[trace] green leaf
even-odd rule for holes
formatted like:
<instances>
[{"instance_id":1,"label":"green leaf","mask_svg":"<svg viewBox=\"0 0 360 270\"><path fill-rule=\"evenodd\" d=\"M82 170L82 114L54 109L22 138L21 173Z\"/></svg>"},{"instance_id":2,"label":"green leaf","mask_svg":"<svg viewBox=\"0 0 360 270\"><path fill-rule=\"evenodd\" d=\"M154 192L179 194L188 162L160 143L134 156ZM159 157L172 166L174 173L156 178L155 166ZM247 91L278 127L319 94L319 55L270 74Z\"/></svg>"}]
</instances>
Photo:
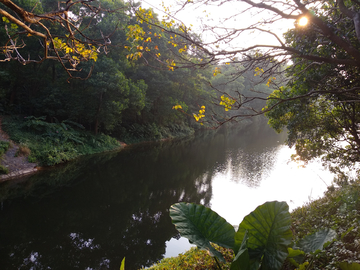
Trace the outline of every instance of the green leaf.
<instances>
[{"instance_id":1,"label":"green leaf","mask_svg":"<svg viewBox=\"0 0 360 270\"><path fill-rule=\"evenodd\" d=\"M248 270L250 267L250 260L247 245L248 240L249 236L248 237L248 232L246 231L241 245L231 265L231 268L229 269L234 270L239 269Z\"/></svg>"},{"instance_id":2,"label":"green leaf","mask_svg":"<svg viewBox=\"0 0 360 270\"><path fill-rule=\"evenodd\" d=\"M341 262L339 265L339 267L343 270L360 270L360 264L358 263L351 263L351 264L347 262Z\"/></svg>"},{"instance_id":3,"label":"green leaf","mask_svg":"<svg viewBox=\"0 0 360 270\"><path fill-rule=\"evenodd\" d=\"M321 230L316 232L310 235L304 237L303 239L299 240L297 244L300 249L307 253L312 253L318 250L322 250L327 243L333 241L336 237L336 233L334 230L330 229L323 229Z\"/></svg>"},{"instance_id":4,"label":"green leaf","mask_svg":"<svg viewBox=\"0 0 360 270\"><path fill-rule=\"evenodd\" d=\"M223 257L215 248L211 246L210 242L217 244L226 248L234 248L234 239L235 231L232 225L230 224L223 218L209 208L200 205L189 203L176 203L170 207L170 216L174 225L181 235L197 246L202 249L208 250L212 256L217 256L221 261L225 261Z\"/></svg>"},{"instance_id":5,"label":"green leaf","mask_svg":"<svg viewBox=\"0 0 360 270\"><path fill-rule=\"evenodd\" d=\"M235 244L238 246L242 241L247 230L249 234L248 244L250 259L260 261L262 269L280 269L284 261L288 255L288 251L287 249L291 242L292 237L292 233L290 229L291 219L288 206L286 202L272 201L274 202L267 202L264 204L259 206L252 212L243 219L235 236Z\"/></svg>"},{"instance_id":6,"label":"green leaf","mask_svg":"<svg viewBox=\"0 0 360 270\"><path fill-rule=\"evenodd\" d=\"M304 251L297 249L288 248L288 258L292 258L300 255L305 255Z\"/></svg>"},{"instance_id":7,"label":"green leaf","mask_svg":"<svg viewBox=\"0 0 360 270\"><path fill-rule=\"evenodd\" d=\"M299 263L303 261L305 254L305 252L301 250L298 249L288 248L288 257L286 259L293 265L297 268L299 268Z\"/></svg>"},{"instance_id":8,"label":"green leaf","mask_svg":"<svg viewBox=\"0 0 360 270\"><path fill-rule=\"evenodd\" d=\"M121 263L120 270L125 270L125 257L124 257Z\"/></svg>"}]
</instances>

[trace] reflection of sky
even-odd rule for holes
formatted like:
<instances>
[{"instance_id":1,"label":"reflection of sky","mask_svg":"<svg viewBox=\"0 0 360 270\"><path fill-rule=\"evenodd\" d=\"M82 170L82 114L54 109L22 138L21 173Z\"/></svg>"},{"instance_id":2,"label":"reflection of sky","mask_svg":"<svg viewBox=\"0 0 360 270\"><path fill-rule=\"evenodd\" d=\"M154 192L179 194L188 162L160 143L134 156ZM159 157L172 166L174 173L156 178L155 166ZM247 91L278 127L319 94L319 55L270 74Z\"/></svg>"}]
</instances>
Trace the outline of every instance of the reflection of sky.
<instances>
[{"instance_id":1,"label":"reflection of sky","mask_svg":"<svg viewBox=\"0 0 360 270\"><path fill-rule=\"evenodd\" d=\"M311 163L303 169L294 162L290 161L290 157L293 151L286 146L282 146L275 149L273 157L268 162L264 159L265 163L263 164L260 182L259 186L255 185L248 185L253 181L246 178L253 175L234 174L235 170L229 170L217 173L212 182L213 188L213 196L211 202L211 208L223 217L230 223L237 226L247 214L254 210L257 206L269 201L277 200L287 202L291 210L302 205L310 200L320 197L326 189L327 185L331 184L332 177L330 173L323 170L320 163Z\"/></svg>"},{"instance_id":2,"label":"reflection of sky","mask_svg":"<svg viewBox=\"0 0 360 270\"><path fill-rule=\"evenodd\" d=\"M290 160L291 155L295 151L285 146L268 147L256 157L248 151L245 153L237 148L234 159L234 153L229 153L227 164L218 167L212 181L212 190L211 209L227 220L231 225L239 225L244 217L252 211L258 206L268 201L278 200L287 202L291 211L307 202L321 197L329 184L330 185L333 178L331 174L323 169L320 162L309 163L305 168ZM180 238L180 240L173 239L167 243L167 250L166 257L176 256L191 247L186 238Z\"/></svg>"}]
</instances>

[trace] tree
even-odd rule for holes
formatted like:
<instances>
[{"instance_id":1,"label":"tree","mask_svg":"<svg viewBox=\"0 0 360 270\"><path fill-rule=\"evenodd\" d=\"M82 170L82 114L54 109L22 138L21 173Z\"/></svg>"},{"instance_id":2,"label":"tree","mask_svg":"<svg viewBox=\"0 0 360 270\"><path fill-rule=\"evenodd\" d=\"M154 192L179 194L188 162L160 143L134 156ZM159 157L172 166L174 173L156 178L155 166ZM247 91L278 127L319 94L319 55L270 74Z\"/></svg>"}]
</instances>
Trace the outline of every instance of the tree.
<instances>
[{"instance_id":1,"label":"tree","mask_svg":"<svg viewBox=\"0 0 360 270\"><path fill-rule=\"evenodd\" d=\"M183 1L173 13L164 6L167 17L160 21L152 10L142 8L130 1L131 9L125 16L123 10L128 6L120 1L76 1L58 2L57 8L52 1L45 1L38 5L31 1L19 1L0 0L2 7L0 11L5 25L2 34L7 42L2 46L4 57L2 61L17 60L24 64L52 59L61 63L71 77L80 69L78 65L83 61L96 60L99 52L108 52L108 46L114 32L104 33L105 29L98 23L106 20L112 29L122 28L126 34L115 41L127 51L127 59L137 64L139 60L148 65L172 71L181 68L212 66L215 75L220 75L222 68L233 85L241 84L241 77L254 78L245 91L228 93L211 83L212 88L223 92L219 97L225 110L238 110L227 114L229 118L216 124L234 119L265 114L270 118L270 124L279 131L286 127L289 131L289 145L296 145L298 157L305 161L323 155L324 161L337 163L337 169L359 161L360 138L357 130L359 123L358 119L360 48L360 4L355 0L324 1L320 0L301 1L253 0L199 0ZM203 17L200 34L195 33L191 28L175 18L180 12L196 8L207 9L215 6L216 9L227 8L227 14L218 21L210 17ZM263 33L273 38L273 43L244 43L250 32ZM29 48L32 56L40 49L44 52L40 58L27 61L19 51ZM275 31L275 25L293 22L293 26L283 37ZM112 17L112 11L122 11L121 19ZM305 16L309 22L302 26L300 21ZM226 65L232 66L231 74L227 73ZM254 20L247 14L256 15ZM173 96L181 103L178 95ZM275 91L269 96L270 89ZM268 102L264 108L262 102ZM155 43L159 38L161 42Z\"/></svg>"},{"instance_id":2,"label":"tree","mask_svg":"<svg viewBox=\"0 0 360 270\"><path fill-rule=\"evenodd\" d=\"M265 0L257 1L249 0L235 1L231 0L219 1L193 0L182 2L178 9L168 16L175 16L180 12L194 8L200 9L230 7L220 20L202 18L202 26L203 36L209 39L205 41L194 35L180 22L177 27L184 31L176 31L175 27L163 30L177 35L190 44L188 54L195 56L191 59L183 57L177 66L203 66L216 63L224 63L243 66L233 73L233 80L248 72L254 74L258 83L265 83L275 91L269 96L262 90L254 90L252 95L231 96L235 100L231 109L241 109L245 106L251 109L246 114L239 110L230 119L266 114L272 126L279 131L285 128L289 131L288 142L290 146L296 145L298 159L306 161L319 157L336 172L340 172L342 168L353 169L360 160L359 105L360 29L360 5L358 1L343 0L333 1L314 0L310 1L283 1ZM250 44L241 41L248 39L248 32L262 33L274 38L272 45L267 42ZM283 38L274 30L277 23L285 24L290 21L294 22L293 27L285 33ZM268 105L262 109L251 104L264 99ZM305 25L300 22L305 16L309 22ZM249 18L248 13L257 16L255 20ZM344 175L342 171L339 176L343 179ZM250 19L241 20L243 16ZM249 22L244 26L243 21Z\"/></svg>"},{"instance_id":3,"label":"tree","mask_svg":"<svg viewBox=\"0 0 360 270\"><path fill-rule=\"evenodd\" d=\"M3 56L0 62L4 62L15 60L24 65L31 63L41 63L46 60L49 59L58 61L66 71L70 78L79 77L74 74L81 70L80 63L86 61L96 61L100 52L107 52L108 47L111 43L111 39L112 35L117 28L122 27L126 20L121 20L124 16L118 17L117 21L113 23L113 28L106 33L99 29L95 29L90 27L99 24L102 20L106 20L106 16L114 17L114 13L122 12L127 6L120 0L112 1L104 0L100 2L92 0L68 1L51 1L47 0L39 2L34 0L29 1L17 0L19 1L4 0L0 0L0 14L5 27L1 34L1 38L4 42L1 45L1 53Z\"/></svg>"}]
</instances>

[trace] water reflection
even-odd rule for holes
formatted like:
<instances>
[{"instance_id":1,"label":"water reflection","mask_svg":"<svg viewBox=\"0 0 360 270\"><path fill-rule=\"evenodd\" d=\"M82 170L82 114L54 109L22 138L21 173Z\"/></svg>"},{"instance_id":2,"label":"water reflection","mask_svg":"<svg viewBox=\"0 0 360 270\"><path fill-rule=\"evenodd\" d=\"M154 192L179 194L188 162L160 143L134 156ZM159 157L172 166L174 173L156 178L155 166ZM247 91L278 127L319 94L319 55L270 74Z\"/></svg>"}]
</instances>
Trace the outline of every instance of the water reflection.
<instances>
[{"instance_id":1,"label":"water reflection","mask_svg":"<svg viewBox=\"0 0 360 270\"><path fill-rule=\"evenodd\" d=\"M207 162L200 166L192 167L191 161L183 158L176 149L192 149L184 146L189 142L172 142L174 143L144 144L112 155L111 159L103 155L105 161L100 157L76 162L70 166L77 169L75 173L65 166L56 173L53 169L31 177L26 181L15 183L4 183L1 188L8 197L3 203L3 208L0 214L0 260L4 269L29 269L34 266L38 269L97 269L118 268L122 258L126 257L127 269L134 269L151 264L162 258L165 251L165 242L178 235L171 223L168 213L169 205L182 200L208 204L211 198L210 179L204 179L196 181L205 169ZM18 196L13 190L17 190L23 196ZM15 185L11 192L9 185ZM61 182L61 172L65 180Z\"/></svg>"},{"instance_id":2,"label":"water reflection","mask_svg":"<svg viewBox=\"0 0 360 270\"><path fill-rule=\"evenodd\" d=\"M0 258L2 269L93 269L115 269L119 267L123 257L126 257L126 269L135 269L153 264L164 256L167 241L179 237L169 218L168 211L170 205L179 201L199 203L214 207L222 216L242 216L238 209L243 202L244 192L256 198L256 190L266 184L267 175L274 173L270 169L276 165L283 138L264 126L253 126L240 130L226 129L204 132L195 137L167 142L148 143L132 146L120 152L107 153L81 159L63 166L15 181L1 183L0 188L0 198L2 205L0 213ZM248 192L243 186L252 189ZM219 197L223 204L219 204Z\"/></svg>"}]
</instances>

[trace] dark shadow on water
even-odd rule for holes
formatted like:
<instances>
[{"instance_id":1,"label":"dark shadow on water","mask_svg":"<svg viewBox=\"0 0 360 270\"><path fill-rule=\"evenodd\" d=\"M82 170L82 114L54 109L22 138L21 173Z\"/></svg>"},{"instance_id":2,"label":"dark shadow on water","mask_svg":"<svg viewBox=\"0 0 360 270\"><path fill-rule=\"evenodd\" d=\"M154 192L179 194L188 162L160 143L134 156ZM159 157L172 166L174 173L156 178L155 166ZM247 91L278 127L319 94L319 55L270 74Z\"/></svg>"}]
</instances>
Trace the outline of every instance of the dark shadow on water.
<instances>
[{"instance_id":1,"label":"dark shadow on water","mask_svg":"<svg viewBox=\"0 0 360 270\"><path fill-rule=\"evenodd\" d=\"M0 188L1 209L0 214L0 260L2 269L118 269L123 257L126 257L126 269L137 269L143 266L148 266L161 259L165 253L165 242L178 235L170 220L168 213L170 205L179 201L193 202L209 205L212 195L211 181L214 174L226 166L229 161L233 163L233 167L240 167L251 172L257 165L239 160L239 153L255 152L260 155L266 140L278 144L279 136L266 134L260 138L266 132L262 129L256 129L250 134L250 128L241 130L223 130L203 132L194 137L166 142L145 143L128 147L119 152L111 152L83 158L56 168L42 171L37 174L16 181L1 183Z\"/></svg>"}]
</instances>

